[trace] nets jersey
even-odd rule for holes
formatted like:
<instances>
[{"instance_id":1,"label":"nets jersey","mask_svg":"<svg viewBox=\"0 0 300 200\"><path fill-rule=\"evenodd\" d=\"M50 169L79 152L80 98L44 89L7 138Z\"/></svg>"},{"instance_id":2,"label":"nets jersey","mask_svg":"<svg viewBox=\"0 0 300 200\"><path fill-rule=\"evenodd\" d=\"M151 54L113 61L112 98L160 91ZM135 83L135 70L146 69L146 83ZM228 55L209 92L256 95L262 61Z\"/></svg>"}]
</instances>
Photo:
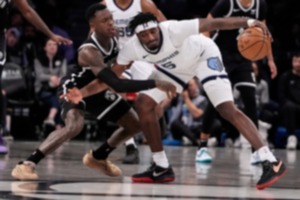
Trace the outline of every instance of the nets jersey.
<instances>
[{"instance_id":1,"label":"nets jersey","mask_svg":"<svg viewBox=\"0 0 300 200\"><path fill-rule=\"evenodd\" d=\"M120 51L117 60L117 64L126 65L133 61L138 60L156 64L158 68L176 75L186 82L196 75L199 62L205 62L206 64L209 55L210 49L217 49L215 43L211 39L199 34L199 19L192 19L194 20L174 21L167 21L159 23L162 38L160 46L156 52L151 52L141 45L136 35L131 38ZM224 69L219 70L223 71Z\"/></svg>"},{"instance_id":2,"label":"nets jersey","mask_svg":"<svg viewBox=\"0 0 300 200\"><path fill-rule=\"evenodd\" d=\"M90 70L89 66L78 66L73 69L71 73L63 79L62 90L63 93L66 93L67 88L71 88L76 86L77 88L81 88L83 87L92 81L96 79L96 77L92 71ZM109 66L110 66L114 63L119 50L118 49L118 44L115 38L111 40L112 46L111 44L111 48L108 52L103 48L101 46L97 41L93 33L90 38L89 38L79 47L78 51L80 51L82 48L87 46L91 46L99 50L103 56L104 60L104 64L105 63Z\"/></svg>"},{"instance_id":3,"label":"nets jersey","mask_svg":"<svg viewBox=\"0 0 300 200\"><path fill-rule=\"evenodd\" d=\"M141 4L141 0L132 0L130 5L125 9L120 8L115 2L115 0L108 0L106 1L107 7L112 13L114 20L116 26L117 26L119 34L119 42L121 46L130 38L132 37L133 33L129 30L128 25L132 18L140 12L142 12Z\"/></svg>"},{"instance_id":4,"label":"nets jersey","mask_svg":"<svg viewBox=\"0 0 300 200\"><path fill-rule=\"evenodd\" d=\"M252 0L252 3L249 8L245 8L241 5L240 0L219 0L209 13L215 18L220 17L247 17L260 20L264 20L266 17L266 5L265 0ZM233 30L225 30L219 31L213 36L222 53L230 52L239 54L238 52L237 43L236 39L238 35L242 30L237 29Z\"/></svg>"}]
</instances>

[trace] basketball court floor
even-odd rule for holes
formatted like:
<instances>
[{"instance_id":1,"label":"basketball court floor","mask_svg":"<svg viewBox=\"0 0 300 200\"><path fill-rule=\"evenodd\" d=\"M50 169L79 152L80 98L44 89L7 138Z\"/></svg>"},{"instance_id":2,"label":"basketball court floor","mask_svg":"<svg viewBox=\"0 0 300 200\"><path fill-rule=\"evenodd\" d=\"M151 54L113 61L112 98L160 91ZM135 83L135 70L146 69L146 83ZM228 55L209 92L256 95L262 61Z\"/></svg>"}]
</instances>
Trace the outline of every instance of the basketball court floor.
<instances>
[{"instance_id":1,"label":"basketball court floor","mask_svg":"<svg viewBox=\"0 0 300 200\"><path fill-rule=\"evenodd\" d=\"M268 200L279 199L283 200L296 199L300 199L300 157L300 153L296 151L276 150L276 156L280 157L286 163L288 170L287 174L271 187L261 191L256 190L255 185L261 172L261 168L249 165L250 149L218 148L212 148L210 151L215 159L212 164L201 164L193 162L196 149L192 147L165 147L168 156L176 174L176 179L174 182L165 184L140 184L132 183L130 177L132 174L143 171L148 167L151 160L151 155L148 146L145 145L139 146L141 163L137 165L125 165L121 163L121 159L124 155L125 149L123 145L109 157L122 168L123 172L123 177L112 178L105 176L85 167L81 161L82 156L91 148L97 147L100 143L92 143L75 141L71 141L60 148L54 154L49 156L40 163L37 169L40 177L40 181L15 181L10 175L11 170L17 162L27 157L37 146L39 142L18 142L14 141L9 144L10 152L6 155L0 155L0 200L27 200L31 199L36 200L146 200L154 199L159 200L188 200L201 199L212 200L216 199L221 200L242 200L247 199L254 200L263 199Z\"/></svg>"}]
</instances>

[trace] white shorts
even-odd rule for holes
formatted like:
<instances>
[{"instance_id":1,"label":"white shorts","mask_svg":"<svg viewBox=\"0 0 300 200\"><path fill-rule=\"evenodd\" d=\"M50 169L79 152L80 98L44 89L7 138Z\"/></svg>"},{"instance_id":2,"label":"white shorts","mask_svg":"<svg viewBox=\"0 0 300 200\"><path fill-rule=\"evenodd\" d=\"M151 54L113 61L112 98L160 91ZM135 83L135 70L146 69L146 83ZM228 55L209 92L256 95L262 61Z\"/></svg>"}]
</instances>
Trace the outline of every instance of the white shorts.
<instances>
[{"instance_id":1,"label":"white shorts","mask_svg":"<svg viewBox=\"0 0 300 200\"><path fill-rule=\"evenodd\" d=\"M219 50L217 46L213 43L212 45L206 47L205 51L201 57L201 59L196 65L194 75L198 77L208 97L212 103L215 107L224 102L233 101L232 88L226 72L222 62L222 58ZM182 92L189 80L193 79L193 75L187 76L187 74L176 72L171 70L167 70L162 68L158 68L158 70L153 71L149 78L168 81L172 83L176 86L178 94ZM149 96L158 103L167 98L166 93L156 88L140 92Z\"/></svg>"}]
</instances>

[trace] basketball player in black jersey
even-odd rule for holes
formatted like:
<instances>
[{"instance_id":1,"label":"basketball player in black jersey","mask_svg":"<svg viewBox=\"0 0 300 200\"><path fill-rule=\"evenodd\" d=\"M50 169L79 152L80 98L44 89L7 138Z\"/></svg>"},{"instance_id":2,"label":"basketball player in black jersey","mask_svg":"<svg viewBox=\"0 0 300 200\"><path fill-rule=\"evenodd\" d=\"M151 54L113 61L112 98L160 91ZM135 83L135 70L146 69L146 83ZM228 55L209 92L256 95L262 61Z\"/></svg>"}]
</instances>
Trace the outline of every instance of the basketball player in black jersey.
<instances>
[{"instance_id":1,"label":"basketball player in black jersey","mask_svg":"<svg viewBox=\"0 0 300 200\"><path fill-rule=\"evenodd\" d=\"M113 121L117 122L122 128L117 129L110 138L102 145L97 149L86 154L83 159L84 164L109 176L117 176L121 175L121 170L107 159L108 155L113 151L118 144L120 144L140 130L139 121L135 112L119 95L107 90L100 93L97 89L89 92L96 94L84 99L77 105L69 103L66 95L62 102L62 115L66 125L61 130L56 130L50 134L42 144L25 160L16 165L11 174L15 178L21 180L37 180L38 176L35 170L35 166L47 155L55 150L65 142L80 133L84 125L84 112L85 110L95 115L99 119ZM146 89L157 87L175 96L175 86L165 81L157 81L151 80L139 81L125 80L119 79L110 67L114 62L118 52L118 45L115 37L116 31L111 13L101 4L94 4L87 9L87 18L95 31L91 35L81 46L78 51L78 63L80 67L68 77L65 78L60 88L60 92L64 94L67 93L68 89L75 86L79 88L101 80L114 90L118 92L135 92Z\"/></svg>"},{"instance_id":2,"label":"basketball player in black jersey","mask_svg":"<svg viewBox=\"0 0 300 200\"><path fill-rule=\"evenodd\" d=\"M221 52L226 70L233 87L239 91L244 105L244 112L252 121L258 127L257 109L256 107L255 94L256 86L253 74L252 73L252 63L240 55L237 46L237 38L242 29L240 30L223 30L218 31L212 36L219 48ZM220 17L226 17L239 16L257 19L265 23L267 8L265 0L219 0L211 10L207 17L208 19ZM215 110L211 104L209 104L206 109L203 120L203 129L200 138L200 147L196 155L196 161L201 162L210 162L211 158L206 149L209 136L210 129L216 114ZM273 57L271 49L267 57L268 57L268 63L271 74L271 78L275 78L277 74L277 69ZM232 135L239 135L236 129L226 123ZM251 158L251 163L258 163L259 159L255 152ZM204 33L209 36L209 33Z\"/></svg>"},{"instance_id":3,"label":"basketball player in black jersey","mask_svg":"<svg viewBox=\"0 0 300 200\"><path fill-rule=\"evenodd\" d=\"M14 4L17 9L21 12L23 16L39 30L49 37L50 38L60 44L69 44L73 43L71 41L67 39L57 35L50 31L46 24L45 24L39 16L30 6L27 1L28 0L0 0L0 78L1 80L2 73L3 68L6 60L6 53L5 34L8 22L8 17L11 4ZM3 122L0 122L0 153L5 153L7 152L7 148L1 144L2 140L1 131L4 125ZM2 110L4 106L2 106L3 102L3 98L1 81L0 79L0 113L2 113L6 111Z\"/></svg>"}]
</instances>

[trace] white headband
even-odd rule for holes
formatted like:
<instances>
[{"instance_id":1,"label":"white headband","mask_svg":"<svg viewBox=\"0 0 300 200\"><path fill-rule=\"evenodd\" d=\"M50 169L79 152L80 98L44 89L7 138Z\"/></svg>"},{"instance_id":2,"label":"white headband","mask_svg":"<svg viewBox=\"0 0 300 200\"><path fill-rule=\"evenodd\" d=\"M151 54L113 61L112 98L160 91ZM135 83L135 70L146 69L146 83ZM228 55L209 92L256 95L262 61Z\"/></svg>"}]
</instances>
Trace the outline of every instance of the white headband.
<instances>
[{"instance_id":1,"label":"white headband","mask_svg":"<svg viewBox=\"0 0 300 200\"><path fill-rule=\"evenodd\" d=\"M149 22L138 25L135 29L135 32L136 34L146 30L151 29L157 27L158 27L158 23L155 21L149 21Z\"/></svg>"}]
</instances>

